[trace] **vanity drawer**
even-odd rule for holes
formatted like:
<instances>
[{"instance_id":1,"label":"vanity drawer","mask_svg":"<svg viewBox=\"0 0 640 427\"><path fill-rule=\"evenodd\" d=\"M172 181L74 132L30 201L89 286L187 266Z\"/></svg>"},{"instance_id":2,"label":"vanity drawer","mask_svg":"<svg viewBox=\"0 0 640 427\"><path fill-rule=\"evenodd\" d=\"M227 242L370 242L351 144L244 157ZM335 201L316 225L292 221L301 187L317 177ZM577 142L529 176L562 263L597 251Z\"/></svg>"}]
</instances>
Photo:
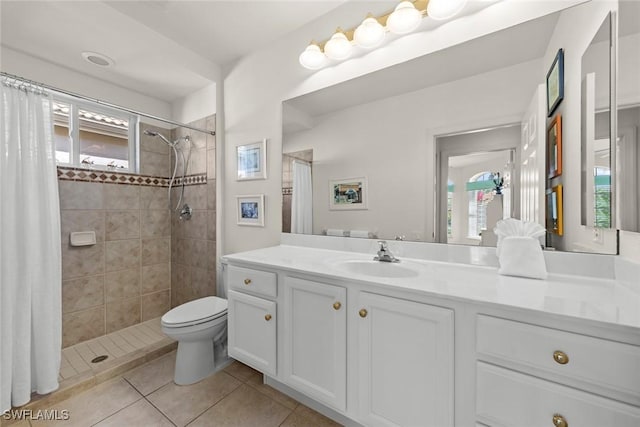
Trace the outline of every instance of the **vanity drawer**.
<instances>
[{"instance_id":1,"label":"vanity drawer","mask_svg":"<svg viewBox=\"0 0 640 427\"><path fill-rule=\"evenodd\" d=\"M533 377L488 364L477 362L477 373L476 413L478 421L493 427L504 426L521 426L552 427L564 424L554 423L554 416L561 416L568 426L593 427L613 426L620 427L637 427L640 423L640 408L628 405Z\"/></svg>"},{"instance_id":2,"label":"vanity drawer","mask_svg":"<svg viewBox=\"0 0 640 427\"><path fill-rule=\"evenodd\" d=\"M277 297L277 277L275 273L228 265L228 272L229 288L258 295L273 297Z\"/></svg>"},{"instance_id":3,"label":"vanity drawer","mask_svg":"<svg viewBox=\"0 0 640 427\"><path fill-rule=\"evenodd\" d=\"M477 336L476 347L478 358L510 368L520 370L555 381L623 400L634 405L640 405L640 347L592 337L483 315L479 315L477 322Z\"/></svg>"}]
</instances>

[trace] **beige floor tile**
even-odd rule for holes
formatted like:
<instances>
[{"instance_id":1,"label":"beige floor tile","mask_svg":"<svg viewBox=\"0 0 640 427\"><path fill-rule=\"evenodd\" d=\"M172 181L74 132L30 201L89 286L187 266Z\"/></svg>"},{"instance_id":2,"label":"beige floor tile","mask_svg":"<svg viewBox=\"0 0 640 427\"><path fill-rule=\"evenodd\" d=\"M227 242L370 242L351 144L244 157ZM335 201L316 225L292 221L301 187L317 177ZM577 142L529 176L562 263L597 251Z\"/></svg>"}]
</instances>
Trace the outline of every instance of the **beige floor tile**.
<instances>
[{"instance_id":1,"label":"beige floor tile","mask_svg":"<svg viewBox=\"0 0 640 427\"><path fill-rule=\"evenodd\" d=\"M172 381L174 376L176 352L172 352L125 374L124 378L141 393L146 396L156 390Z\"/></svg>"},{"instance_id":2,"label":"beige floor tile","mask_svg":"<svg viewBox=\"0 0 640 427\"><path fill-rule=\"evenodd\" d=\"M286 420L281 425L281 427L307 427L311 426L318 427L335 427L340 425L332 420L305 406L300 404L292 414L288 416Z\"/></svg>"},{"instance_id":3,"label":"beige floor tile","mask_svg":"<svg viewBox=\"0 0 640 427\"><path fill-rule=\"evenodd\" d=\"M160 410L175 424L179 426L184 426L199 416L205 411L241 385L240 381L229 375L224 372L218 372L193 385L185 386L178 386L172 382L166 385L149 395L147 398L154 406Z\"/></svg>"},{"instance_id":4,"label":"beige floor tile","mask_svg":"<svg viewBox=\"0 0 640 427\"><path fill-rule=\"evenodd\" d=\"M70 420L49 422L41 421L32 421L33 427L47 426L61 426L66 427L79 426L83 427L90 426L102 420L142 398L138 392L122 378L118 378L101 384L93 388L54 405L51 409L60 411L68 409Z\"/></svg>"},{"instance_id":5,"label":"beige floor tile","mask_svg":"<svg viewBox=\"0 0 640 427\"><path fill-rule=\"evenodd\" d=\"M246 384L247 384L264 394L281 404L288 408L293 410L297 407L299 403L297 401L268 385L263 383L263 376L260 372L255 372L248 379Z\"/></svg>"},{"instance_id":6,"label":"beige floor tile","mask_svg":"<svg viewBox=\"0 0 640 427\"><path fill-rule=\"evenodd\" d=\"M97 427L140 427L144 426L163 427L173 427L173 424L159 411L143 398L137 402L118 412L95 425Z\"/></svg>"},{"instance_id":7,"label":"beige floor tile","mask_svg":"<svg viewBox=\"0 0 640 427\"><path fill-rule=\"evenodd\" d=\"M246 365L236 361L234 361L228 366L223 370L227 373L231 375L241 381L245 382L254 374L259 372Z\"/></svg>"},{"instance_id":8,"label":"beige floor tile","mask_svg":"<svg viewBox=\"0 0 640 427\"><path fill-rule=\"evenodd\" d=\"M253 427L276 427L280 425L292 411L251 387L244 384L223 399L195 420L189 427L222 426Z\"/></svg>"}]
</instances>

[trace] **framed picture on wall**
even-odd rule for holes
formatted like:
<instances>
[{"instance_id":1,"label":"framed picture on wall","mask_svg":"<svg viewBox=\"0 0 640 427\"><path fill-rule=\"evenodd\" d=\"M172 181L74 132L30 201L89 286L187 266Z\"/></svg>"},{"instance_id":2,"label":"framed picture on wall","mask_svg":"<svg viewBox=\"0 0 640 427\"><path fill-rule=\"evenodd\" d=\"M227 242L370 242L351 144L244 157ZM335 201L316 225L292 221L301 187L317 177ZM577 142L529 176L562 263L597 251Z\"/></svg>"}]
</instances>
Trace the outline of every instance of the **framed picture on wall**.
<instances>
[{"instance_id":1,"label":"framed picture on wall","mask_svg":"<svg viewBox=\"0 0 640 427\"><path fill-rule=\"evenodd\" d=\"M563 99L564 93L564 58L563 49L560 48L546 76L547 98L547 107L548 117L550 117Z\"/></svg>"},{"instance_id":2,"label":"framed picture on wall","mask_svg":"<svg viewBox=\"0 0 640 427\"><path fill-rule=\"evenodd\" d=\"M548 178L553 178L562 174L562 117L559 113L552 121L547 131L547 162Z\"/></svg>"},{"instance_id":3,"label":"framed picture on wall","mask_svg":"<svg viewBox=\"0 0 640 427\"><path fill-rule=\"evenodd\" d=\"M264 227L264 194L254 195L237 196L237 225L254 226Z\"/></svg>"},{"instance_id":4,"label":"framed picture on wall","mask_svg":"<svg viewBox=\"0 0 640 427\"><path fill-rule=\"evenodd\" d=\"M263 139L262 141L244 145L237 146L237 181L250 180L265 179L267 178L266 167L266 144L267 140Z\"/></svg>"},{"instance_id":5,"label":"framed picture on wall","mask_svg":"<svg viewBox=\"0 0 640 427\"><path fill-rule=\"evenodd\" d=\"M557 185L548 190L546 196L546 228L548 232L563 236L563 185Z\"/></svg>"},{"instance_id":6,"label":"framed picture on wall","mask_svg":"<svg viewBox=\"0 0 640 427\"><path fill-rule=\"evenodd\" d=\"M364 210L368 209L367 181L366 177L332 180L329 181L329 210Z\"/></svg>"}]
</instances>

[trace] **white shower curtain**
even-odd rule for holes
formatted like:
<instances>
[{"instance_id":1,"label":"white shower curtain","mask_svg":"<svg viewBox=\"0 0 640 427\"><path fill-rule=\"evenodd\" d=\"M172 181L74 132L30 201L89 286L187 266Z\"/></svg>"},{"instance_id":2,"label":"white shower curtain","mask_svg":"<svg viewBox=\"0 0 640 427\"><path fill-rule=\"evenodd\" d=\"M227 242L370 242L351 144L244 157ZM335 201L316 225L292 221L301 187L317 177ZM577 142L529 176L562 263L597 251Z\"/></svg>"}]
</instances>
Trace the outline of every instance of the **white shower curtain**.
<instances>
[{"instance_id":1,"label":"white shower curtain","mask_svg":"<svg viewBox=\"0 0 640 427\"><path fill-rule=\"evenodd\" d=\"M28 85L9 82L3 77L0 83L0 330L0 412L27 403L33 390L43 395L57 389L61 354L61 248L59 198L53 141L51 97Z\"/></svg>"},{"instance_id":2,"label":"white shower curtain","mask_svg":"<svg viewBox=\"0 0 640 427\"><path fill-rule=\"evenodd\" d=\"M291 233L312 234L312 184L311 165L293 160L293 179L291 227Z\"/></svg>"}]
</instances>

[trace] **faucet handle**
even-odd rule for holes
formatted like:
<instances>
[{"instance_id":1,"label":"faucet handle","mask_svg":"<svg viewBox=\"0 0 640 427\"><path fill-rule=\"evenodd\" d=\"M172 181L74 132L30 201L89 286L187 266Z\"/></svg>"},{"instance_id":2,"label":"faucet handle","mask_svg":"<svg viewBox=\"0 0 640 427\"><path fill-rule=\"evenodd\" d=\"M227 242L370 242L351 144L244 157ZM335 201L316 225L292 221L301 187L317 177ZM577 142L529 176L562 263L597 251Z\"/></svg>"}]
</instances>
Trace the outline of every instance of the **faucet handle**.
<instances>
[{"instance_id":1,"label":"faucet handle","mask_svg":"<svg viewBox=\"0 0 640 427\"><path fill-rule=\"evenodd\" d=\"M377 242L380 246L380 250L382 251L384 251L388 250L388 245L386 241L381 241L383 240Z\"/></svg>"}]
</instances>

